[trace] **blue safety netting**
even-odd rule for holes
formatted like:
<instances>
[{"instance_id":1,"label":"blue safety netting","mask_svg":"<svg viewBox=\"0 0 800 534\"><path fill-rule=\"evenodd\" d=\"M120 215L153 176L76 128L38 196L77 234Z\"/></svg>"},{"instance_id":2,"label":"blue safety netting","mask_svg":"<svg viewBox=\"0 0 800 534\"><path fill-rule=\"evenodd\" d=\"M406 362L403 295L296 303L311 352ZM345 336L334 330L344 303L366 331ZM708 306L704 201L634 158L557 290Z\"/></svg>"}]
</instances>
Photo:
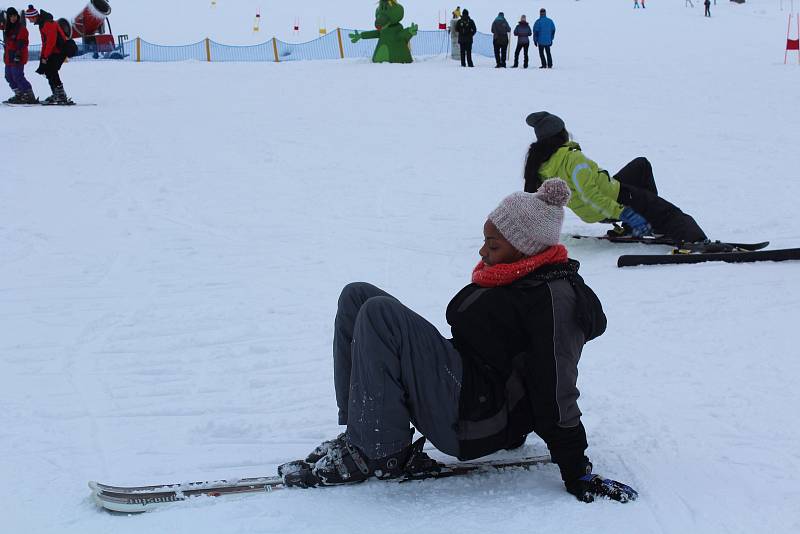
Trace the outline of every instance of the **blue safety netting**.
<instances>
[{"instance_id":1,"label":"blue safety netting","mask_svg":"<svg viewBox=\"0 0 800 534\"><path fill-rule=\"evenodd\" d=\"M302 43L289 43L274 39L256 45L240 46L227 45L210 40L203 40L193 44L173 46L154 44L139 38L119 43L111 49L99 50L92 44L79 44L79 53L69 61L99 59L120 59L145 62L169 62L189 60L219 62L271 62L278 61L321 60L347 58L371 58L377 43L377 39L362 39L353 44L348 36L355 30L341 29L341 44L337 30L310 41ZM410 42L412 56L425 56L449 54L451 47L450 34L445 30L420 31ZM491 34L477 33L474 38L473 54L494 58ZM38 61L41 48L38 44L29 47L29 61Z\"/></svg>"}]
</instances>

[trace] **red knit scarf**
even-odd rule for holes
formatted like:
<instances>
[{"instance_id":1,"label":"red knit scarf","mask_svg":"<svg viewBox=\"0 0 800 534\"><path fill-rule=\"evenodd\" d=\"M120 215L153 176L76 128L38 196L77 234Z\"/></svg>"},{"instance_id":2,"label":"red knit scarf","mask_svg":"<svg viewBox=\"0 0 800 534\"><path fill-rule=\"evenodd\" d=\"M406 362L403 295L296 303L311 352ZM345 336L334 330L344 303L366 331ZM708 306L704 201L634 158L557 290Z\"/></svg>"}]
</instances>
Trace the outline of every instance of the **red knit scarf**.
<instances>
[{"instance_id":1,"label":"red knit scarf","mask_svg":"<svg viewBox=\"0 0 800 534\"><path fill-rule=\"evenodd\" d=\"M488 266L481 260L474 269L472 275L472 282L482 287L497 287L507 285L525 276L540 267L551 264L566 263L568 259L568 252L564 245L559 244L548 248L536 255L524 258L514 263L507 263Z\"/></svg>"}]
</instances>

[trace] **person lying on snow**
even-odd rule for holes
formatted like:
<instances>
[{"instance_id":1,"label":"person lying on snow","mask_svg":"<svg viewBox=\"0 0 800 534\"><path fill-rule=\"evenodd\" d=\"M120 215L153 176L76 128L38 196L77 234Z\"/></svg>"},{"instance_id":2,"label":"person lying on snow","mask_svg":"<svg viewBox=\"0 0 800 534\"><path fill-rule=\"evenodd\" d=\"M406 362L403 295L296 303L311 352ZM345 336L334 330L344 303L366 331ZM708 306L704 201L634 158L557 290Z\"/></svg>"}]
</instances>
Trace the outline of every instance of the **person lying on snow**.
<instances>
[{"instance_id":1,"label":"person lying on snow","mask_svg":"<svg viewBox=\"0 0 800 534\"><path fill-rule=\"evenodd\" d=\"M616 236L630 235L640 237L654 232L679 242L701 242L707 240L706 235L693 218L659 196L650 162L644 157L635 158L612 177L596 163L584 155L579 144L570 140L570 136L562 119L545 111L527 115L526 123L535 129L536 141L530 145L526 160L524 172L526 193L536 191L544 181L556 177L566 180L573 194L568 207L586 223L622 221L623 231L610 230L609 235Z\"/></svg>"},{"instance_id":2,"label":"person lying on snow","mask_svg":"<svg viewBox=\"0 0 800 534\"><path fill-rule=\"evenodd\" d=\"M287 485L306 487L355 483L374 477L393 478L438 469L440 465L421 451L426 437L441 451L465 461L523 445L529 432L536 432L548 446L553 462L558 465L567 490L585 503L602 494L622 501L636 498L631 488L625 496L608 480L592 474L592 465L584 453L588 443L578 406L577 365L585 342L603 333L607 322L599 300L578 274L579 265L558 241L570 192L564 180L547 180L536 194L517 192L503 199L484 224L484 242L479 252L481 259L472 272L472 283L457 293L447 307L446 316L454 338L443 338L436 327L381 289L367 283L350 283L340 294L334 328L334 379L340 424L348 428L335 439L323 442L303 461L286 463L278 468ZM413 445L411 423L425 436Z\"/></svg>"}]
</instances>

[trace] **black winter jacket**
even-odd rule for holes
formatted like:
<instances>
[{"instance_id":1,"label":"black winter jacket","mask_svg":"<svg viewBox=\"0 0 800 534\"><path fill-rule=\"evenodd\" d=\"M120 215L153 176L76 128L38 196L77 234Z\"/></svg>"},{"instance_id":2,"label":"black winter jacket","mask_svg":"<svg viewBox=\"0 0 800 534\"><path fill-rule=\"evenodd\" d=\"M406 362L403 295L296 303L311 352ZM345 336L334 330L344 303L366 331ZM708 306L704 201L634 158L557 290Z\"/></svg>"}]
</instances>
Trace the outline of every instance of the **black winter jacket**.
<instances>
[{"instance_id":1,"label":"black winter jacket","mask_svg":"<svg viewBox=\"0 0 800 534\"><path fill-rule=\"evenodd\" d=\"M471 44L473 41L473 37L477 32L476 26L473 20L467 16L463 16L456 25L456 30L458 33L458 42L461 44Z\"/></svg>"},{"instance_id":2,"label":"black winter jacket","mask_svg":"<svg viewBox=\"0 0 800 534\"><path fill-rule=\"evenodd\" d=\"M484 288L472 283L460 291L447 306L446 318L452 329L453 343L464 361L458 432L461 460L480 457L506 447L533 431L546 442L554 462L559 464L564 480L571 480L583 474L587 442L578 407L577 366L584 342L601 334L605 327L605 317L599 300L578 274L579 262L570 259L568 263L544 266L507 286Z\"/></svg>"}]
</instances>

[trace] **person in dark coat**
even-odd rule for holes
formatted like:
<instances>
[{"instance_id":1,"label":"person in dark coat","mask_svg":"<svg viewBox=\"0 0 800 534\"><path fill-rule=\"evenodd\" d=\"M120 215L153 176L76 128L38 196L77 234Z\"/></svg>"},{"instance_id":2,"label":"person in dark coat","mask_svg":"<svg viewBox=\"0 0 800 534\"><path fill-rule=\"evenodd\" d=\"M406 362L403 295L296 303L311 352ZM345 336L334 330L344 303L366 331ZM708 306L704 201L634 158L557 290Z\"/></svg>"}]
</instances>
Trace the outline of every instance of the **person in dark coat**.
<instances>
[{"instance_id":1,"label":"person in dark coat","mask_svg":"<svg viewBox=\"0 0 800 534\"><path fill-rule=\"evenodd\" d=\"M368 283L350 283L340 294L334 329L333 365L339 423L347 428L338 438L321 443L305 460L282 465L279 471L287 484L303 487L355 483L374 477L389 478L433 472L441 466L421 451L424 438L413 444L414 426L442 452L468 461L504 449L521 447L531 431L544 440L569 492L587 503L597 495L611 496L607 479L592 474L592 465L586 456L587 440L578 405L577 367L584 344L605 331L605 317L599 300L578 274L579 263L569 259L566 248L558 242L570 189L561 179L553 179L535 193L516 192L503 199L483 224L484 242L479 251L481 259L472 272L472 282L457 293L447 307L446 318L451 327L452 339L443 338L436 327L386 292ZM635 491L629 489L619 500L635 499Z\"/></svg>"},{"instance_id":2,"label":"person in dark coat","mask_svg":"<svg viewBox=\"0 0 800 534\"><path fill-rule=\"evenodd\" d=\"M514 55L514 62L512 68L517 68L519 65L519 57L520 51L524 51L524 59L523 68L528 68L529 60L529 52L530 38L532 34L531 28L526 19L526 15L523 14L520 20L516 26L513 33L517 38L517 43Z\"/></svg>"},{"instance_id":3,"label":"person in dark coat","mask_svg":"<svg viewBox=\"0 0 800 534\"><path fill-rule=\"evenodd\" d=\"M5 22L0 24L3 29L5 78L15 94L4 103L17 104L32 104L37 102L30 83L25 77L24 68L28 61L29 45L29 33L26 27L25 20L15 8L11 7L5 11Z\"/></svg>"},{"instance_id":4,"label":"person in dark coat","mask_svg":"<svg viewBox=\"0 0 800 534\"><path fill-rule=\"evenodd\" d=\"M496 68L506 68L506 60L509 42L509 34L512 31L502 12L501 11L491 25L491 30L493 37L493 44L496 63Z\"/></svg>"},{"instance_id":5,"label":"person in dark coat","mask_svg":"<svg viewBox=\"0 0 800 534\"><path fill-rule=\"evenodd\" d=\"M540 68L552 68L553 64L551 53L551 48L555 34L555 26L553 21L546 16L546 11L543 7L540 11L540 16L534 24L533 33L534 45L538 47L541 64Z\"/></svg>"},{"instance_id":6,"label":"person in dark coat","mask_svg":"<svg viewBox=\"0 0 800 534\"><path fill-rule=\"evenodd\" d=\"M704 3L705 11L704 16L707 17L711 17L710 9L711 3L711 1L709 0L705 0Z\"/></svg>"},{"instance_id":7,"label":"person in dark coat","mask_svg":"<svg viewBox=\"0 0 800 534\"><path fill-rule=\"evenodd\" d=\"M469 16L469 11L464 8L460 19L456 26L456 30L458 34L458 40L461 52L461 63L462 67L474 67L472 59L472 50L473 38L477 31L475 23Z\"/></svg>"},{"instance_id":8,"label":"person in dark coat","mask_svg":"<svg viewBox=\"0 0 800 534\"><path fill-rule=\"evenodd\" d=\"M67 41L67 37L58 22L54 20L53 15L44 10L40 10L36 23L40 29L42 44L40 63L37 73L46 76L51 89L52 95L44 100L43 104L71 104L72 102L67 96L60 77L60 70L67 57L63 50L64 43Z\"/></svg>"}]
</instances>

